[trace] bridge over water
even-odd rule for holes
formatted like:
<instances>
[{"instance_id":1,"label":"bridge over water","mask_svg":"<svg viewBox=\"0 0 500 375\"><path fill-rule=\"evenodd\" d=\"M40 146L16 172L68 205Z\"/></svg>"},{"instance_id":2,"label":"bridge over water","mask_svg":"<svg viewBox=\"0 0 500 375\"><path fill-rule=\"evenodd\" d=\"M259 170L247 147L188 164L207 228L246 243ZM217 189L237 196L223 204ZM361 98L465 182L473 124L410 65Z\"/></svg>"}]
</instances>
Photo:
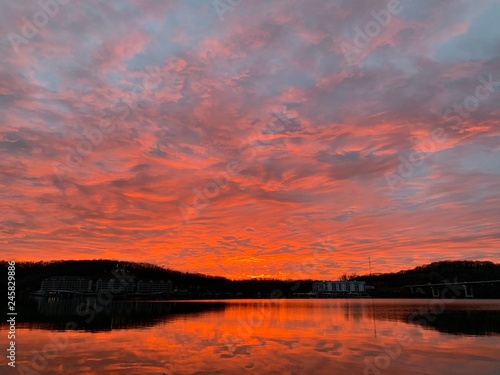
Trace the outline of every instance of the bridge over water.
<instances>
[{"instance_id":1,"label":"bridge over water","mask_svg":"<svg viewBox=\"0 0 500 375\"><path fill-rule=\"evenodd\" d=\"M432 283L416 285L407 285L404 287L410 288L411 293L414 293L414 289L430 288L432 293L433 298L437 298L441 297L442 291L440 294L440 290L451 289L457 290L457 288L463 288L466 298L474 298L473 291L473 286L476 285L483 285L481 286L499 284L500 280L486 280L482 281L459 282L457 281L452 282L436 283Z\"/></svg>"}]
</instances>

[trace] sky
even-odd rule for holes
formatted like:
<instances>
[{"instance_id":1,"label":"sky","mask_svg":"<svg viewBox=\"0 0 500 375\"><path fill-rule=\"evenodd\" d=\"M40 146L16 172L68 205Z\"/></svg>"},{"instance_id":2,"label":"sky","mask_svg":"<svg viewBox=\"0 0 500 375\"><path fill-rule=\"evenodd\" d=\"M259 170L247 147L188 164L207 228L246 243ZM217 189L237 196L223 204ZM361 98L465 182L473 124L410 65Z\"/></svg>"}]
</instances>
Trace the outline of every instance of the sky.
<instances>
[{"instance_id":1,"label":"sky","mask_svg":"<svg viewBox=\"0 0 500 375\"><path fill-rule=\"evenodd\" d=\"M334 279L345 273L368 274L370 258L372 272L399 271L435 261L465 259L500 261L500 147L500 27L500 2L493 0L405 0L377 1L319 0L223 0L21 1L4 2L0 16L0 257L5 260L116 259L153 263L178 270L224 276L235 279L255 277Z\"/></svg>"}]
</instances>

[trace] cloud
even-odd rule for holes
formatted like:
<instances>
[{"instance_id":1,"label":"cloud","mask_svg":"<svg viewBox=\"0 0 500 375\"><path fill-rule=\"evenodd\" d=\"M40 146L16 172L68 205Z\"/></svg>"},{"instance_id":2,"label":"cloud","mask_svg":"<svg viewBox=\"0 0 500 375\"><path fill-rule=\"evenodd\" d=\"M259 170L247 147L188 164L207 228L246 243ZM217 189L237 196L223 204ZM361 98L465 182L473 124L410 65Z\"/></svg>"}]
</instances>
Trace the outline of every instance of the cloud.
<instances>
[{"instance_id":1,"label":"cloud","mask_svg":"<svg viewBox=\"0 0 500 375\"><path fill-rule=\"evenodd\" d=\"M500 81L498 51L500 36L492 23L499 6L493 1L474 3L447 1L401 2L401 9L359 53L356 66L348 65L340 43L354 43L357 28L362 30L387 6L386 2L318 1L314 3L283 0L257 3L244 2L220 19L210 2L188 1L149 2L125 1L118 5L94 1L66 4L28 39L25 35L39 4L9 3L0 17L1 48L0 89L0 178L2 215L0 239L5 257L26 260L104 257L153 262L172 268L239 278L262 274L284 278L309 276L322 278L367 271L366 259L370 255L374 272L392 271L440 259L476 257L498 261L498 183L499 163L498 132L500 87L496 85L490 96L470 107L481 77L491 74L495 83ZM394 189L387 185L385 175L399 170L402 159L428 144L434 130L440 128L448 138L434 143L421 164ZM314 244L328 236L336 245L318 258ZM7 35L14 32L27 40L14 48ZM459 112L466 103L472 110Z\"/></svg>"}]
</instances>

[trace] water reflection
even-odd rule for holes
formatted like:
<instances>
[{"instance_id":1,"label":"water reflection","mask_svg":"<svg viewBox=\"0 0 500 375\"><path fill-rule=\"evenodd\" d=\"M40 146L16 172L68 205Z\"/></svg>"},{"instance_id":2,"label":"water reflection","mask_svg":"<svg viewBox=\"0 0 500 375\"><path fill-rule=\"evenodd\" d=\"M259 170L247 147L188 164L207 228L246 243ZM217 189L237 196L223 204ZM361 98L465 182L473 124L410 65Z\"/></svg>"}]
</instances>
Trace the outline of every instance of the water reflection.
<instances>
[{"instance_id":1,"label":"water reflection","mask_svg":"<svg viewBox=\"0 0 500 375\"><path fill-rule=\"evenodd\" d=\"M156 324L163 323L178 316L193 315L200 314L206 311L224 309L224 302L203 303L199 302L183 303L168 301L113 300L103 301L94 297L74 298L52 298L40 297L34 299L24 300L18 308L22 321L28 328L35 328L59 330L73 329L93 331L101 331L152 326Z\"/></svg>"},{"instance_id":2,"label":"water reflection","mask_svg":"<svg viewBox=\"0 0 500 375\"><path fill-rule=\"evenodd\" d=\"M487 335L500 333L500 317L499 302L495 300L487 300L479 301L475 300L463 301L454 300L444 301L438 299L433 300L424 300L422 303L414 300L402 300L382 301L376 304L372 303L371 315L374 319L381 320L393 320L402 321L411 324L416 324L429 329L434 329L444 333L470 335Z\"/></svg>"},{"instance_id":3,"label":"water reflection","mask_svg":"<svg viewBox=\"0 0 500 375\"><path fill-rule=\"evenodd\" d=\"M412 374L473 374L498 375L500 371L497 349L500 345L500 301L448 301L444 307L431 300L263 300L195 302L173 302L150 301L145 303L120 301L108 304L98 315L109 320L83 329L67 330L53 329L57 322L74 317L75 301L40 301L30 321L39 323L19 328L19 362L32 369L33 352L43 353L44 344L65 342L38 373L49 374L63 373L80 374L267 374ZM92 306L92 301L86 301L87 306Z\"/></svg>"},{"instance_id":4,"label":"water reflection","mask_svg":"<svg viewBox=\"0 0 500 375\"><path fill-rule=\"evenodd\" d=\"M296 313L303 311L313 319L319 308L318 314L332 316L341 312L344 320L358 322L371 319L374 321L374 333L376 333L376 320L398 321L422 326L429 329L434 329L444 333L474 335L486 335L500 333L500 312L497 301L452 301L430 300L423 302L416 300L329 300L329 302L314 300L266 300L198 301L98 301L94 296L84 298L42 298L26 301L20 306L23 322L32 327L51 329L81 329L93 331L141 327L146 327L165 322L177 316L199 314L213 310L223 310L230 305L232 309L245 310L257 309L259 314L266 318L262 312L267 310L292 309ZM66 324L69 322L77 322L77 327Z\"/></svg>"},{"instance_id":5,"label":"water reflection","mask_svg":"<svg viewBox=\"0 0 500 375\"><path fill-rule=\"evenodd\" d=\"M463 335L483 335L500 334L500 312L496 311L444 311L443 313L429 316L426 314L419 314L415 315L413 322L423 326L437 330L444 333Z\"/></svg>"}]
</instances>

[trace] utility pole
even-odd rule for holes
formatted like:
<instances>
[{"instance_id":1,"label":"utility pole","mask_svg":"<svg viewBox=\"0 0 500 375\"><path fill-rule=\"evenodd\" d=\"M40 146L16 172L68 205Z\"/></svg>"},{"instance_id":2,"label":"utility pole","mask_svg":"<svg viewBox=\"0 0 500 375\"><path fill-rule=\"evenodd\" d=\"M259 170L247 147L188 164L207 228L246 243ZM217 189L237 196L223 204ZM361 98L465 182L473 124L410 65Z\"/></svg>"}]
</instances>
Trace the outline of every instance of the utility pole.
<instances>
[{"instance_id":1,"label":"utility pole","mask_svg":"<svg viewBox=\"0 0 500 375\"><path fill-rule=\"evenodd\" d=\"M371 257L369 257L369 275L372 276L371 265Z\"/></svg>"}]
</instances>

